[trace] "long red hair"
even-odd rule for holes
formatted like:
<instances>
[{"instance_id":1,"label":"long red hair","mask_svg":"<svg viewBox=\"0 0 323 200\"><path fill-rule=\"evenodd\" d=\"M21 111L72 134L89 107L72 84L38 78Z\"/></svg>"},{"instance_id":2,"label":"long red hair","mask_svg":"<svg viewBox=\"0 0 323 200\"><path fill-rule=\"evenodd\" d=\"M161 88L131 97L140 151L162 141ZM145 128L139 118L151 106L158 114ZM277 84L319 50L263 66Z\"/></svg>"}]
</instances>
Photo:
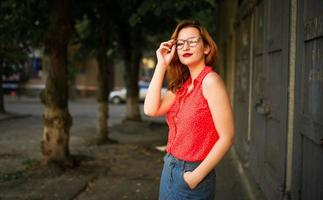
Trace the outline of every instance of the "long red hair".
<instances>
[{"instance_id":1,"label":"long red hair","mask_svg":"<svg viewBox=\"0 0 323 200\"><path fill-rule=\"evenodd\" d=\"M218 55L218 49L216 44L206 29L197 22L195 21L181 21L177 26L171 37L171 39L175 39L176 40L180 31L184 28L191 27L198 29L204 45L208 46L210 49L209 53L205 56L205 64L208 66L212 66L216 60ZM180 62L177 52L175 52L175 54L173 58L167 71L168 89L174 92L178 91L186 80L189 78L190 74L188 67Z\"/></svg>"}]
</instances>

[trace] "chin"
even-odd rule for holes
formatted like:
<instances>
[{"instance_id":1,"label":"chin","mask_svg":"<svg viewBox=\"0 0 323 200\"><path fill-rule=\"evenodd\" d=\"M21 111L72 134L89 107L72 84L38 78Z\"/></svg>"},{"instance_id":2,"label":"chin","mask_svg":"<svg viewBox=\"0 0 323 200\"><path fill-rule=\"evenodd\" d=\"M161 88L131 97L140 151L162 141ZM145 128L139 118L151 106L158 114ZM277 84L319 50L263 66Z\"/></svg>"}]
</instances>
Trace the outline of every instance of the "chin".
<instances>
[{"instance_id":1,"label":"chin","mask_svg":"<svg viewBox=\"0 0 323 200\"><path fill-rule=\"evenodd\" d=\"M183 64L187 66L190 66L191 64L191 62L180 62Z\"/></svg>"},{"instance_id":2,"label":"chin","mask_svg":"<svg viewBox=\"0 0 323 200\"><path fill-rule=\"evenodd\" d=\"M181 63L188 66L189 65L190 65L195 62L190 59L184 58L186 59L180 59Z\"/></svg>"},{"instance_id":3,"label":"chin","mask_svg":"<svg viewBox=\"0 0 323 200\"><path fill-rule=\"evenodd\" d=\"M196 65L198 62L191 61L187 61L187 60L181 63L187 66L187 67L196 66Z\"/></svg>"}]
</instances>

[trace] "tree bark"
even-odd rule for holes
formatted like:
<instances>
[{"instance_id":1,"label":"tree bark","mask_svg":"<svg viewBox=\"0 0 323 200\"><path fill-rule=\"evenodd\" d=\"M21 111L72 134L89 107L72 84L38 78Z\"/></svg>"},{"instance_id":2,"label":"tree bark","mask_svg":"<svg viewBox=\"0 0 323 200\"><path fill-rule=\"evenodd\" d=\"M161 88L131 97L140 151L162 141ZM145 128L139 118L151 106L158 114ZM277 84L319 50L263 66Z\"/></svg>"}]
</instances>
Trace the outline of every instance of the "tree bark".
<instances>
[{"instance_id":1,"label":"tree bark","mask_svg":"<svg viewBox=\"0 0 323 200\"><path fill-rule=\"evenodd\" d=\"M137 38L137 36L140 36L139 30L135 30L129 33L124 33L123 36L127 38L123 44L124 52L124 56L126 72L124 76L127 91L126 104L127 104L126 109L126 120L135 121L141 121L141 116L139 106L139 92L138 81L140 62L142 55L140 45L140 38Z\"/></svg>"},{"instance_id":2,"label":"tree bark","mask_svg":"<svg viewBox=\"0 0 323 200\"><path fill-rule=\"evenodd\" d=\"M67 58L67 47L71 32L71 26L69 20L69 0L52 0L50 3L51 8L50 17L50 23L46 37L45 45L46 51L49 57L48 77L46 83L46 87L40 96L42 102L45 106L45 110L43 116L43 121L44 125L43 132L43 137L41 142L41 146L44 164L48 164L53 162L62 165L71 164L72 159L70 158L69 147L69 132L72 125L72 118L68 110L68 81Z\"/></svg>"},{"instance_id":3,"label":"tree bark","mask_svg":"<svg viewBox=\"0 0 323 200\"><path fill-rule=\"evenodd\" d=\"M140 58L141 58L135 50L133 50L132 54L132 58L130 61L130 59L126 61L126 68L125 81L127 90L127 94L126 105L127 103L126 110L126 120L137 121L141 121L141 118L139 106L139 91L138 82L139 68Z\"/></svg>"},{"instance_id":4,"label":"tree bark","mask_svg":"<svg viewBox=\"0 0 323 200\"><path fill-rule=\"evenodd\" d=\"M96 141L100 144L109 142L108 131L108 113L109 109L108 102L109 89L108 80L108 68L107 63L106 48L102 47L99 51L97 56L98 66L98 73L97 78L98 78L97 99L98 104L97 117L97 129L98 141Z\"/></svg>"}]
</instances>

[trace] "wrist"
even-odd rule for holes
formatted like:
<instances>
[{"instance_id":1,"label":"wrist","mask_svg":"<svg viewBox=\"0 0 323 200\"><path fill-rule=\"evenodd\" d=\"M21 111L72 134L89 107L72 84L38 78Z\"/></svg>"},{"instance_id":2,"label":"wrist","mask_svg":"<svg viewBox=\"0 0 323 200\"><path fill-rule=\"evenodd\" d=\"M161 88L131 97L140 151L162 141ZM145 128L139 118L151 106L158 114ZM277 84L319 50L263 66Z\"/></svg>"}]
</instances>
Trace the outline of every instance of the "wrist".
<instances>
[{"instance_id":1,"label":"wrist","mask_svg":"<svg viewBox=\"0 0 323 200\"><path fill-rule=\"evenodd\" d=\"M200 174L197 170L193 170L195 171L192 171L191 175L192 175L194 182L195 180L198 184L201 180L203 180L204 177L203 177L201 173Z\"/></svg>"},{"instance_id":2,"label":"wrist","mask_svg":"<svg viewBox=\"0 0 323 200\"><path fill-rule=\"evenodd\" d=\"M198 180L198 176L197 178L196 174L193 173L193 171L187 171L189 172L185 172L184 175L184 180L188 185L191 189L193 189L199 184L200 180Z\"/></svg>"},{"instance_id":3,"label":"wrist","mask_svg":"<svg viewBox=\"0 0 323 200\"><path fill-rule=\"evenodd\" d=\"M163 64L157 63L155 70L164 71L166 71L167 67L167 65Z\"/></svg>"},{"instance_id":4,"label":"wrist","mask_svg":"<svg viewBox=\"0 0 323 200\"><path fill-rule=\"evenodd\" d=\"M167 65L168 64L162 63L157 63L156 68L157 69L158 68L165 69L166 71Z\"/></svg>"}]
</instances>

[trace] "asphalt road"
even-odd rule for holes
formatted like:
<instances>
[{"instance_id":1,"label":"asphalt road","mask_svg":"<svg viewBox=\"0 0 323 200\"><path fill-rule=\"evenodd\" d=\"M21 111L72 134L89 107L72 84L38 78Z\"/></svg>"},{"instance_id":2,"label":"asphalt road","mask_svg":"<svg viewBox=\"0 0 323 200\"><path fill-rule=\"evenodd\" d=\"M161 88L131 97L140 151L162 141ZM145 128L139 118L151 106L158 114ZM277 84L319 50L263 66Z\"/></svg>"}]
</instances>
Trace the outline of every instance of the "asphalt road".
<instances>
[{"instance_id":1,"label":"asphalt road","mask_svg":"<svg viewBox=\"0 0 323 200\"><path fill-rule=\"evenodd\" d=\"M23 115L41 116L44 110L44 106L41 103L38 98L17 97L5 96L5 108L7 112L12 113ZM95 98L83 98L81 99L77 99L69 102L69 110L73 118L73 119L82 118L87 118L91 120L96 120L97 110L97 104ZM125 104L121 104L117 105L113 104L109 104L109 126L121 123L121 121L125 118L126 108ZM143 104L140 104L141 115L143 119L151 119L143 114ZM154 118L153 120L164 121L163 117L158 118Z\"/></svg>"}]
</instances>

